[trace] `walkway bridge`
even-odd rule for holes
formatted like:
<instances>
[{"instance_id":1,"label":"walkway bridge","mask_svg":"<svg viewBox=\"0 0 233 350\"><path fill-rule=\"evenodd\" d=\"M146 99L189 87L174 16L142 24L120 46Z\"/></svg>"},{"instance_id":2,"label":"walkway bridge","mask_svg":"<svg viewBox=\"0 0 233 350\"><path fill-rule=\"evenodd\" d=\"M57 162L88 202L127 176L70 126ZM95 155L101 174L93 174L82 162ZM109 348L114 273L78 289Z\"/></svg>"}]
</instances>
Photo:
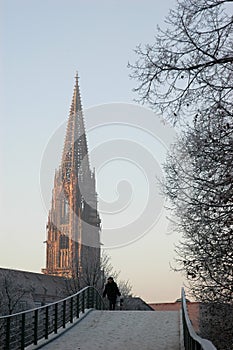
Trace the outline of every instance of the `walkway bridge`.
<instances>
[{"instance_id":1,"label":"walkway bridge","mask_svg":"<svg viewBox=\"0 0 233 350\"><path fill-rule=\"evenodd\" d=\"M0 317L0 350L12 350L25 349L30 350L37 349L50 350L48 349L64 350L92 350L97 349L110 350L216 350L212 343L207 340L200 338L194 331L188 316L184 291L182 288L182 312L174 311L106 311L104 301L96 289L92 287L87 287L77 293L63 300L31 310L8 316Z\"/></svg>"}]
</instances>

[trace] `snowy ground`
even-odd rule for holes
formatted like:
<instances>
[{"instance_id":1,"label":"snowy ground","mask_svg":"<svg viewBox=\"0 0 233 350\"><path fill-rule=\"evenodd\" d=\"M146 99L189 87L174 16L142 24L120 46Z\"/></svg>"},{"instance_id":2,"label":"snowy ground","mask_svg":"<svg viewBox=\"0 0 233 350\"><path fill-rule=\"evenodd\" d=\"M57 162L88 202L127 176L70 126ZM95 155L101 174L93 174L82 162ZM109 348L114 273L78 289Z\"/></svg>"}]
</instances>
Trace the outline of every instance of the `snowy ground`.
<instances>
[{"instance_id":1,"label":"snowy ground","mask_svg":"<svg viewBox=\"0 0 233 350\"><path fill-rule=\"evenodd\" d=\"M179 350L179 312L173 311L169 312L149 311L99 311L93 310L87 316L76 325L43 347L43 350L96 350L98 349L107 350Z\"/></svg>"}]
</instances>

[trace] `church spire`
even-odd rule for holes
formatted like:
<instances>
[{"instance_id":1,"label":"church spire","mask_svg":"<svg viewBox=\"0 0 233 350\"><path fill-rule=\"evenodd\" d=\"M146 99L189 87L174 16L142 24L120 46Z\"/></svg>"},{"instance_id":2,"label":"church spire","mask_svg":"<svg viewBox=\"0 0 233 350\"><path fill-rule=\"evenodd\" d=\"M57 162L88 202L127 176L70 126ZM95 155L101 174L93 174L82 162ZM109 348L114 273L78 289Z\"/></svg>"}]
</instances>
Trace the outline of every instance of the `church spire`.
<instances>
[{"instance_id":1,"label":"church spire","mask_svg":"<svg viewBox=\"0 0 233 350\"><path fill-rule=\"evenodd\" d=\"M75 78L75 83L69 116L66 133L65 141L62 158L62 178L64 182L68 183L71 181L71 177L78 174L78 178L82 181L82 180L90 171L88 151L85 128L83 114L80 92L79 85L79 78L77 72Z\"/></svg>"},{"instance_id":2,"label":"church spire","mask_svg":"<svg viewBox=\"0 0 233 350\"><path fill-rule=\"evenodd\" d=\"M100 263L100 240L99 236L100 228L100 220L97 208L97 201L94 175L91 171L89 163L87 142L84 121L79 85L79 81L78 74L76 74L73 94L67 126L61 164L58 171L55 174L51 209L49 213L47 228L47 251L46 268L41 271L47 274L79 278L80 283L86 279L85 275L86 271L96 271L96 265L99 269ZM92 267L93 262L98 262Z\"/></svg>"}]
</instances>

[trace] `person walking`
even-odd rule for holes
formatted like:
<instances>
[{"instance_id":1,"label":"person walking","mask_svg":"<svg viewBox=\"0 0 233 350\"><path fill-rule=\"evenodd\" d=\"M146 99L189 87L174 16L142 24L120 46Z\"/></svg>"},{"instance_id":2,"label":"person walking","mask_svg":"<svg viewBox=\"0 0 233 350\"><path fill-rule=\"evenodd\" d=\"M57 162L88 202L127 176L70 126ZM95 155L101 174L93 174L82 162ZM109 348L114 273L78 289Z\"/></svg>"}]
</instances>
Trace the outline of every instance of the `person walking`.
<instances>
[{"instance_id":1,"label":"person walking","mask_svg":"<svg viewBox=\"0 0 233 350\"><path fill-rule=\"evenodd\" d=\"M105 286L103 293L103 297L105 297L107 295L109 302L109 310L115 310L115 308L117 296L121 296L121 294L117 285L113 278L114 277L109 277Z\"/></svg>"}]
</instances>

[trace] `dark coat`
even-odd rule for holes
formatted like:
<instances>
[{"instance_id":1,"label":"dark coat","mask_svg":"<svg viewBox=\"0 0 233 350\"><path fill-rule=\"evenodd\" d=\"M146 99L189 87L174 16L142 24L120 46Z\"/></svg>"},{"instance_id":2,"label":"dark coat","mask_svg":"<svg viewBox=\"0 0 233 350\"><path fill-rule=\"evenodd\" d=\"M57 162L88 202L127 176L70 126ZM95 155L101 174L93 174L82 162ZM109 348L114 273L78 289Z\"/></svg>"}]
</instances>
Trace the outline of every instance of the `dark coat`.
<instances>
[{"instance_id":1,"label":"dark coat","mask_svg":"<svg viewBox=\"0 0 233 350\"><path fill-rule=\"evenodd\" d=\"M116 299L118 295L119 297L121 294L116 283L113 280L112 282L108 282L105 286L103 294L103 296L104 298L107 294L108 299Z\"/></svg>"}]
</instances>

